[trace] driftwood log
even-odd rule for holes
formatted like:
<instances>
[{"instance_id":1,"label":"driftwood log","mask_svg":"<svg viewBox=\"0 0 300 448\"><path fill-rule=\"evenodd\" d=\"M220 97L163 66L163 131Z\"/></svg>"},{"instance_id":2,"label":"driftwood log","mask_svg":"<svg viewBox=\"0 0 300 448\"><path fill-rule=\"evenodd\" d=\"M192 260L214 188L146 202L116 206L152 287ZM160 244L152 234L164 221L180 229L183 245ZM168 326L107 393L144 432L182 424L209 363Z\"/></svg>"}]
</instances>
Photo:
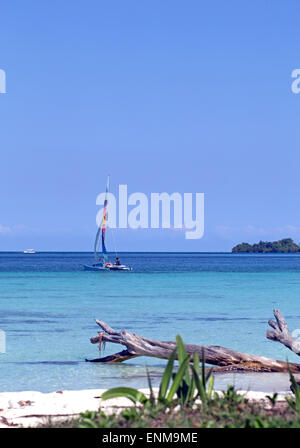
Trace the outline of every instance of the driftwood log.
<instances>
[{"instance_id":1,"label":"driftwood log","mask_svg":"<svg viewBox=\"0 0 300 448\"><path fill-rule=\"evenodd\" d=\"M103 344L109 342L119 344L127 348L112 355L91 360L89 362L98 362L107 363L122 362L126 360L141 356L149 356L164 359L168 359L176 346L175 341L162 341L154 340L123 330L119 332L113 329L106 323L96 319L96 323L100 326L102 330L97 336L90 339L91 343L99 345L100 354ZM189 344L185 344L187 353L192 356L196 350L202 360L202 350L204 350L205 362L214 366L218 366L216 371L239 371L272 372L288 372L288 365L286 362L265 357L243 353L227 348L219 346L202 346ZM267 338L281 343L300 356L300 341L295 338L290 334L285 320L279 310L274 310L274 314L276 321L269 320L269 324L274 330L267 330ZM293 373L300 373L300 364L290 363L290 368Z\"/></svg>"}]
</instances>

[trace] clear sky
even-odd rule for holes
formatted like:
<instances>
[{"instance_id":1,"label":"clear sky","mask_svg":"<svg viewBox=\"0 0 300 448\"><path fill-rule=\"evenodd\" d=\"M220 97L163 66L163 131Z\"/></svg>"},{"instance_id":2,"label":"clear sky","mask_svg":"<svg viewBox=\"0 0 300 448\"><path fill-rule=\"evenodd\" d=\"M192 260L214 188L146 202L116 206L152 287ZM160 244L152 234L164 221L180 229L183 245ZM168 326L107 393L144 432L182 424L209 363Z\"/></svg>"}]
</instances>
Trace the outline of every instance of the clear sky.
<instances>
[{"instance_id":1,"label":"clear sky","mask_svg":"<svg viewBox=\"0 0 300 448\"><path fill-rule=\"evenodd\" d=\"M205 192L205 236L198 240L185 240L182 232L173 231L122 230L115 232L118 250L160 250L225 251L242 241L272 240L289 236L300 242L299 172L300 96L291 92L291 70L300 67L299 0L260 0L248 1L154 0L144 1L132 0L12 1L1 3L0 20L0 66L7 74L7 95L0 94L0 250L21 250L32 247L38 250L92 250L95 232L96 195L105 189L106 177L110 172L113 192L119 184L127 184L129 192Z\"/></svg>"}]
</instances>

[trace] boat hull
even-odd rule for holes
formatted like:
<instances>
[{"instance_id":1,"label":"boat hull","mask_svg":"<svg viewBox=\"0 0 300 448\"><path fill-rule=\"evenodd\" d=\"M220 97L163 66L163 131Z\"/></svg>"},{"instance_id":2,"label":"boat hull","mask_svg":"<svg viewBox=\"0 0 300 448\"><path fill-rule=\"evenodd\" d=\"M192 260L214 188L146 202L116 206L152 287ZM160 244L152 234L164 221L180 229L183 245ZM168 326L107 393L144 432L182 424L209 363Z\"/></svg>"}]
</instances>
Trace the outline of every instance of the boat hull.
<instances>
[{"instance_id":1,"label":"boat hull","mask_svg":"<svg viewBox=\"0 0 300 448\"><path fill-rule=\"evenodd\" d=\"M109 269L103 266L86 265L84 265L84 269L90 271L109 271Z\"/></svg>"},{"instance_id":2,"label":"boat hull","mask_svg":"<svg viewBox=\"0 0 300 448\"><path fill-rule=\"evenodd\" d=\"M114 265L110 267L109 266L109 270L114 271L131 271L132 269L133 268L123 265Z\"/></svg>"},{"instance_id":3,"label":"boat hull","mask_svg":"<svg viewBox=\"0 0 300 448\"><path fill-rule=\"evenodd\" d=\"M123 265L112 265L108 266L98 265L84 265L84 269L90 271L98 271L102 272L106 271L131 271L132 269L133 268Z\"/></svg>"}]
</instances>

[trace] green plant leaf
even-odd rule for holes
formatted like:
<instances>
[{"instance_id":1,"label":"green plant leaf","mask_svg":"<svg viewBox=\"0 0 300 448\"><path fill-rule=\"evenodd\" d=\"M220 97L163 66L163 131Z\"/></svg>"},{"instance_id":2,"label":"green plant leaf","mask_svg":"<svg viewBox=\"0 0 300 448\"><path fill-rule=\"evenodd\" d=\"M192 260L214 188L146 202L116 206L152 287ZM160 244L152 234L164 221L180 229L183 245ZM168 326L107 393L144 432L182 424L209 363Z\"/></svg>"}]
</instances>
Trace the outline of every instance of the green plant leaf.
<instances>
[{"instance_id":1,"label":"green plant leaf","mask_svg":"<svg viewBox=\"0 0 300 448\"><path fill-rule=\"evenodd\" d=\"M187 396L185 402L185 404L192 402L194 397L195 387L195 381L193 375L192 373L192 375L191 382L189 388Z\"/></svg>"},{"instance_id":2,"label":"green plant leaf","mask_svg":"<svg viewBox=\"0 0 300 448\"><path fill-rule=\"evenodd\" d=\"M146 365L146 369L148 384L150 392L150 403L151 405L155 405L155 396L153 391L152 384L148 368Z\"/></svg>"},{"instance_id":3,"label":"green plant leaf","mask_svg":"<svg viewBox=\"0 0 300 448\"><path fill-rule=\"evenodd\" d=\"M189 362L189 356L187 356L183 361L180 366L175 376L167 397L167 402L170 403L174 395L179 387L182 380L186 372Z\"/></svg>"},{"instance_id":4,"label":"green plant leaf","mask_svg":"<svg viewBox=\"0 0 300 448\"><path fill-rule=\"evenodd\" d=\"M288 398L286 398L286 400L291 408L295 410L293 411L300 412L300 389L292 372L290 368L289 363L287 363L290 377L290 381L292 385L293 392L295 397L295 400L293 401Z\"/></svg>"},{"instance_id":5,"label":"green plant leaf","mask_svg":"<svg viewBox=\"0 0 300 448\"><path fill-rule=\"evenodd\" d=\"M81 428L97 428L97 424L93 421L90 419L82 419L82 423L80 425Z\"/></svg>"},{"instance_id":6,"label":"green plant leaf","mask_svg":"<svg viewBox=\"0 0 300 448\"><path fill-rule=\"evenodd\" d=\"M291 409L295 410L295 402L289 398L287 397L285 397L286 400Z\"/></svg>"},{"instance_id":7,"label":"green plant leaf","mask_svg":"<svg viewBox=\"0 0 300 448\"><path fill-rule=\"evenodd\" d=\"M171 354L165 369L163 375L160 385L159 392L159 399L161 400L165 399L172 376L173 367L176 354L176 347Z\"/></svg>"},{"instance_id":8,"label":"green plant leaf","mask_svg":"<svg viewBox=\"0 0 300 448\"><path fill-rule=\"evenodd\" d=\"M210 369L206 375L206 383L210 378L211 376L213 371L213 367L211 368Z\"/></svg>"},{"instance_id":9,"label":"green plant leaf","mask_svg":"<svg viewBox=\"0 0 300 448\"><path fill-rule=\"evenodd\" d=\"M140 403L145 404L149 401L147 397L142 393L136 389L125 387L117 387L108 390L103 393L101 397L104 400L122 397L128 398L130 400L135 403Z\"/></svg>"},{"instance_id":10,"label":"green plant leaf","mask_svg":"<svg viewBox=\"0 0 300 448\"><path fill-rule=\"evenodd\" d=\"M202 355L201 368L201 377L202 383L204 387L205 390L206 388L206 382L205 365L205 353L203 345L201 348Z\"/></svg>"},{"instance_id":11,"label":"green plant leaf","mask_svg":"<svg viewBox=\"0 0 300 448\"><path fill-rule=\"evenodd\" d=\"M192 371L196 386L198 390L198 395L200 396L202 403L205 403L207 399L206 392L205 388L203 384L202 378L199 377L199 373L195 370L194 366L192 366Z\"/></svg>"},{"instance_id":12,"label":"green plant leaf","mask_svg":"<svg viewBox=\"0 0 300 448\"><path fill-rule=\"evenodd\" d=\"M200 362L199 359L199 355L197 351L195 351L193 357L193 364L196 371L197 372L199 373L199 366Z\"/></svg>"},{"instance_id":13,"label":"green plant leaf","mask_svg":"<svg viewBox=\"0 0 300 448\"><path fill-rule=\"evenodd\" d=\"M180 366L181 364L188 355L187 354L184 343L180 335L178 334L176 337L177 350L178 354L178 360ZM189 368L188 370L187 368L184 377L185 381L188 386L190 385L191 380L189 372Z\"/></svg>"},{"instance_id":14,"label":"green plant leaf","mask_svg":"<svg viewBox=\"0 0 300 448\"><path fill-rule=\"evenodd\" d=\"M210 399L211 398L214 384L214 377L212 376L210 376L208 381L207 396Z\"/></svg>"}]
</instances>

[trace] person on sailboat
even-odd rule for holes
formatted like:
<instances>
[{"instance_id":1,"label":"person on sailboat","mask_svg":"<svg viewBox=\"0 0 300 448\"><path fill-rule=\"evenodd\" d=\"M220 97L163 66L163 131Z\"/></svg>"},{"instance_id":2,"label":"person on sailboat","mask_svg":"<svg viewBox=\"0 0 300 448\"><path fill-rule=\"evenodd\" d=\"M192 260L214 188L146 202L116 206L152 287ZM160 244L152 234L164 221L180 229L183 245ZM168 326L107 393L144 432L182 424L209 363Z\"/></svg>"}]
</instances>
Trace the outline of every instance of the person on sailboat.
<instances>
[{"instance_id":1,"label":"person on sailboat","mask_svg":"<svg viewBox=\"0 0 300 448\"><path fill-rule=\"evenodd\" d=\"M116 258L115 265L119 266L120 265L120 261L118 256L116 256Z\"/></svg>"}]
</instances>

